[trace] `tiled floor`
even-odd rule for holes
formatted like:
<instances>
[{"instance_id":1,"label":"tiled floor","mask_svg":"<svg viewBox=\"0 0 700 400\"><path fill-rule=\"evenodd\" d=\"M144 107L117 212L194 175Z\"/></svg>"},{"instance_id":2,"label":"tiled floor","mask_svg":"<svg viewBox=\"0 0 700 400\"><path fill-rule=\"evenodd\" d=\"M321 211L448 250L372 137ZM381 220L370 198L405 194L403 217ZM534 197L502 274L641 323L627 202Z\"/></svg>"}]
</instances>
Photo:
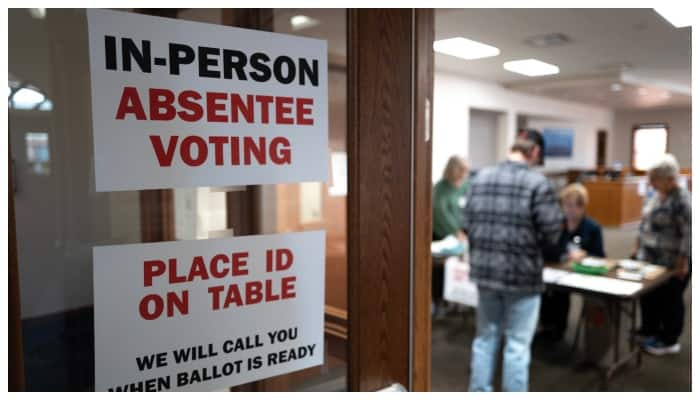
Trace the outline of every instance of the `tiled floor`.
<instances>
[{"instance_id":1,"label":"tiled floor","mask_svg":"<svg viewBox=\"0 0 700 400\"><path fill-rule=\"evenodd\" d=\"M470 347L475 329L473 309L451 314L445 318L433 322L432 349L432 390L437 391L467 391L469 378ZM595 370L579 367L580 353L572 355L570 351L573 338L573 323L580 309L581 299L576 295L572 302L569 329L566 340L556 346L534 343L530 373L530 391L595 391L601 389L599 375ZM691 387L691 290L687 288L685 295L687 308L686 317L686 328L681 338L682 352L677 355L662 357L644 356L642 365L640 369L629 367L619 372L613 379L608 388L613 391L689 391ZM635 236L635 231L632 227L627 229L606 229L604 233L606 249L610 257L620 258L628 255ZM498 370L495 385L499 388Z\"/></svg>"}]
</instances>

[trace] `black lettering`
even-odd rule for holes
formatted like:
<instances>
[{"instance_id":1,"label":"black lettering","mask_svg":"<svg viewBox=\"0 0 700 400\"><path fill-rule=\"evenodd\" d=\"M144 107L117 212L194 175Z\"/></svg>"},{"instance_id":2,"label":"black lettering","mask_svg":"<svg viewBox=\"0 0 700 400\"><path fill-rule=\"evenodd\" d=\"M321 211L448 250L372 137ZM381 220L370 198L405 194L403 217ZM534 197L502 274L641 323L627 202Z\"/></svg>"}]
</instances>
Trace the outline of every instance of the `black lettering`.
<instances>
[{"instance_id":1,"label":"black lettering","mask_svg":"<svg viewBox=\"0 0 700 400\"><path fill-rule=\"evenodd\" d=\"M105 41L105 65L106 69L111 70L117 70L116 42L116 38L113 36L106 36L104 37Z\"/></svg>"},{"instance_id":2,"label":"black lettering","mask_svg":"<svg viewBox=\"0 0 700 400\"><path fill-rule=\"evenodd\" d=\"M152 354L144 357L136 357L137 366L141 372L142 371L145 369L152 369L155 360L155 356L156 355Z\"/></svg>"},{"instance_id":3,"label":"black lettering","mask_svg":"<svg viewBox=\"0 0 700 400\"><path fill-rule=\"evenodd\" d=\"M122 62L124 71L131 71L131 62L132 58L135 60L142 72L149 73L151 72L151 62L150 41L146 40L141 40L141 48L137 47L133 40L126 38L122 38L121 42L122 52Z\"/></svg>"},{"instance_id":4,"label":"black lettering","mask_svg":"<svg viewBox=\"0 0 700 400\"><path fill-rule=\"evenodd\" d=\"M198 49L199 73L200 77L216 78L220 78L220 72L216 70L209 69L209 67L218 65L218 57L214 58L209 56L218 56L221 49L209 47L201 46Z\"/></svg>"},{"instance_id":5,"label":"black lettering","mask_svg":"<svg viewBox=\"0 0 700 400\"><path fill-rule=\"evenodd\" d=\"M314 59L311 66L305 58L300 58L299 60L300 78L299 82L301 85L305 85L307 77L313 86L318 86L318 77L319 79L318 70L318 60Z\"/></svg>"},{"instance_id":6,"label":"black lettering","mask_svg":"<svg viewBox=\"0 0 700 400\"><path fill-rule=\"evenodd\" d=\"M278 364L277 363L277 353L269 353L268 356L268 360L267 365L269 366Z\"/></svg>"},{"instance_id":7,"label":"black lettering","mask_svg":"<svg viewBox=\"0 0 700 400\"><path fill-rule=\"evenodd\" d=\"M258 82L264 82L268 81L271 77L271 72L270 68L266 63L270 61L270 57L263 53L254 53L250 58L250 62L251 66L255 71L249 73L252 79Z\"/></svg>"},{"instance_id":8,"label":"black lettering","mask_svg":"<svg viewBox=\"0 0 700 400\"><path fill-rule=\"evenodd\" d=\"M228 362L223 365L222 371L225 376L228 376L232 374L234 370L234 364Z\"/></svg>"},{"instance_id":9,"label":"black lettering","mask_svg":"<svg viewBox=\"0 0 700 400\"><path fill-rule=\"evenodd\" d=\"M285 56L281 56L275 59L273 66L275 78L281 83L288 84L294 81L296 74L296 67L293 60L289 57ZM283 68L285 64L287 68Z\"/></svg>"},{"instance_id":10,"label":"black lettering","mask_svg":"<svg viewBox=\"0 0 700 400\"><path fill-rule=\"evenodd\" d=\"M244 68L247 62L247 56L242 52L237 50L233 50L223 49L223 70L225 79L232 79L232 71L235 70L238 80L247 80L245 73Z\"/></svg>"},{"instance_id":11,"label":"black lettering","mask_svg":"<svg viewBox=\"0 0 700 400\"><path fill-rule=\"evenodd\" d=\"M176 362L177 363L186 362L190 359L192 348L188 347L188 348L179 349L173 351L174 358Z\"/></svg>"},{"instance_id":12,"label":"black lettering","mask_svg":"<svg viewBox=\"0 0 700 400\"><path fill-rule=\"evenodd\" d=\"M169 53L170 75L179 75L180 71L180 66L184 64L189 64L193 62L195 57L195 54L193 49L187 45L175 43L169 43Z\"/></svg>"}]
</instances>

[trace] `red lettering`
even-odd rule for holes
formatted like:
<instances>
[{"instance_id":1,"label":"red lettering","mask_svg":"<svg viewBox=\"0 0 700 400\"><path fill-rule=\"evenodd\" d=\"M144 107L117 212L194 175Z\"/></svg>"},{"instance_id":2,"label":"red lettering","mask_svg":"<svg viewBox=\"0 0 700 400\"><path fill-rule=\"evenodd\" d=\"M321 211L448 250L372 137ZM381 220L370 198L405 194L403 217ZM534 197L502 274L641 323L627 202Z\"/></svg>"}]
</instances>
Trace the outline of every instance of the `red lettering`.
<instances>
[{"instance_id":1,"label":"red lettering","mask_svg":"<svg viewBox=\"0 0 700 400\"><path fill-rule=\"evenodd\" d=\"M229 258L224 254L216 254L212 259L210 263L211 275L215 278L220 279L225 277L227 273L227 269L225 268L219 270L218 265L220 262L225 263L229 263Z\"/></svg>"},{"instance_id":2,"label":"red lettering","mask_svg":"<svg viewBox=\"0 0 700 400\"><path fill-rule=\"evenodd\" d=\"M123 120L126 114L134 114L136 120L145 120L146 116L136 88L134 87L124 87L116 115L116 119Z\"/></svg>"},{"instance_id":3,"label":"red lettering","mask_svg":"<svg viewBox=\"0 0 700 400\"><path fill-rule=\"evenodd\" d=\"M296 117L298 125L313 125L314 121L313 118L306 118L306 116L311 114L312 110L311 106L313 106L313 98L298 98L296 102Z\"/></svg>"},{"instance_id":4,"label":"red lettering","mask_svg":"<svg viewBox=\"0 0 700 400\"><path fill-rule=\"evenodd\" d=\"M172 136L169 138L167 150L164 150L162 140L160 136L154 135L148 135L155 153L158 160L159 166L163 167L171 166L178 140L178 136Z\"/></svg>"},{"instance_id":5,"label":"red lettering","mask_svg":"<svg viewBox=\"0 0 700 400\"><path fill-rule=\"evenodd\" d=\"M203 280L209 279L209 275L203 258L202 256L195 256L188 276L188 281L193 281L195 277L199 276Z\"/></svg>"},{"instance_id":6,"label":"red lettering","mask_svg":"<svg viewBox=\"0 0 700 400\"><path fill-rule=\"evenodd\" d=\"M198 92L190 90L182 91L178 96L178 102L185 111L180 111L176 114L184 121L189 122L193 122L197 121L201 119L203 115L203 110L202 106L198 103L191 100L201 100L201 96ZM186 112L187 111L190 111L190 113Z\"/></svg>"},{"instance_id":7,"label":"red lettering","mask_svg":"<svg viewBox=\"0 0 700 400\"><path fill-rule=\"evenodd\" d=\"M274 97L263 95L256 95L255 97L256 101L260 104L260 110L261 114L260 123L269 123L269 106L271 102L273 102Z\"/></svg>"},{"instance_id":8,"label":"red lettering","mask_svg":"<svg viewBox=\"0 0 700 400\"><path fill-rule=\"evenodd\" d=\"M214 286L210 287L207 289L208 293L212 294L212 309L215 310L221 309L220 308L219 294L223 291L224 287L223 285L218 285L220 286Z\"/></svg>"},{"instance_id":9,"label":"red lettering","mask_svg":"<svg viewBox=\"0 0 700 400\"><path fill-rule=\"evenodd\" d=\"M253 138L247 136L243 138L244 156L244 165L251 165L251 154L253 154L258 163L264 165L266 162L266 154L265 150L266 146L266 137L258 137L258 145Z\"/></svg>"},{"instance_id":10,"label":"red lettering","mask_svg":"<svg viewBox=\"0 0 700 400\"><path fill-rule=\"evenodd\" d=\"M273 281L269 279L265 281L265 302L270 302L279 300L280 296L273 293Z\"/></svg>"},{"instance_id":11,"label":"red lettering","mask_svg":"<svg viewBox=\"0 0 700 400\"><path fill-rule=\"evenodd\" d=\"M288 276L290 277L285 277L281 279L281 298L284 299L294 298L296 294L295 290L295 286L296 276Z\"/></svg>"},{"instance_id":12,"label":"red lettering","mask_svg":"<svg viewBox=\"0 0 700 400\"><path fill-rule=\"evenodd\" d=\"M288 249L278 249L276 252L276 271L283 271L288 269L292 266L294 258L293 253Z\"/></svg>"},{"instance_id":13,"label":"red lettering","mask_svg":"<svg viewBox=\"0 0 700 400\"><path fill-rule=\"evenodd\" d=\"M215 165L223 165L224 161L223 160L223 145L228 143L228 137L224 136L210 136L208 139L209 143L213 144L214 146L215 161Z\"/></svg>"},{"instance_id":14,"label":"red lettering","mask_svg":"<svg viewBox=\"0 0 700 400\"><path fill-rule=\"evenodd\" d=\"M180 154L184 163L190 166L200 166L206 161L208 154L208 148L205 140L198 136L187 136L182 140L180 147ZM193 144L196 149L196 156L192 155Z\"/></svg>"},{"instance_id":15,"label":"red lettering","mask_svg":"<svg viewBox=\"0 0 700 400\"><path fill-rule=\"evenodd\" d=\"M168 121L175 118L176 112L173 103L176 100L173 92L167 89L157 89L151 88L149 91L149 101L150 119L156 121Z\"/></svg>"},{"instance_id":16,"label":"red lettering","mask_svg":"<svg viewBox=\"0 0 700 400\"><path fill-rule=\"evenodd\" d=\"M174 257L168 260L169 283L179 283L186 282L187 278L184 276L178 276L177 273L177 261Z\"/></svg>"},{"instance_id":17,"label":"red lettering","mask_svg":"<svg viewBox=\"0 0 700 400\"><path fill-rule=\"evenodd\" d=\"M251 281L245 283L245 287L246 297L245 304L247 305L256 304L261 302L263 298L262 289L263 284L259 281Z\"/></svg>"},{"instance_id":18,"label":"red lettering","mask_svg":"<svg viewBox=\"0 0 700 400\"><path fill-rule=\"evenodd\" d=\"M250 123L254 122L254 114L253 95L246 95L246 102L245 107L240 95L232 92L231 97L232 108L231 113L232 122L236 123L239 122L239 113L242 113L246 121L246 122Z\"/></svg>"},{"instance_id":19,"label":"red lettering","mask_svg":"<svg viewBox=\"0 0 700 400\"><path fill-rule=\"evenodd\" d=\"M157 318L162 314L164 307L163 301L161 297L155 294L149 294L142 299L139 304L139 313L143 319L148 320L153 320ZM149 309L149 304L153 304L154 308L151 312Z\"/></svg>"},{"instance_id":20,"label":"red lettering","mask_svg":"<svg viewBox=\"0 0 700 400\"><path fill-rule=\"evenodd\" d=\"M274 267L273 264L273 250L269 249L267 250L266 251L266 272L272 272Z\"/></svg>"},{"instance_id":21,"label":"red lettering","mask_svg":"<svg viewBox=\"0 0 700 400\"><path fill-rule=\"evenodd\" d=\"M160 260L148 260L144 262L144 287L152 286L153 281L153 277L162 275L166 271L166 266L164 262Z\"/></svg>"},{"instance_id":22,"label":"red lettering","mask_svg":"<svg viewBox=\"0 0 700 400\"><path fill-rule=\"evenodd\" d=\"M240 165L240 138L236 136L232 136L231 139L231 161L232 165L236 165L234 166Z\"/></svg>"},{"instance_id":23,"label":"red lettering","mask_svg":"<svg viewBox=\"0 0 700 400\"><path fill-rule=\"evenodd\" d=\"M171 318L174 314L175 307L182 316L188 314L188 308L189 301L188 290L183 290L180 298L176 293L168 292L166 297L167 303L167 316Z\"/></svg>"},{"instance_id":24,"label":"red lettering","mask_svg":"<svg viewBox=\"0 0 700 400\"><path fill-rule=\"evenodd\" d=\"M293 124L294 120L292 116L286 114L290 114L292 111L291 103L292 104L294 100L292 97L276 97L275 107L276 115L276 124Z\"/></svg>"},{"instance_id":25,"label":"red lettering","mask_svg":"<svg viewBox=\"0 0 700 400\"><path fill-rule=\"evenodd\" d=\"M238 306L243 305L240 292L238 286L239 285L230 285L228 290L226 299L223 307L226 308L232 303Z\"/></svg>"},{"instance_id":26,"label":"red lettering","mask_svg":"<svg viewBox=\"0 0 700 400\"><path fill-rule=\"evenodd\" d=\"M207 110L207 120L211 122L228 122L226 115L218 114L217 111L224 111L226 107L225 104L216 102L220 100L224 100L228 97L226 93L218 92L206 92Z\"/></svg>"},{"instance_id":27,"label":"red lettering","mask_svg":"<svg viewBox=\"0 0 700 400\"><path fill-rule=\"evenodd\" d=\"M231 259L231 266L232 276L241 276L248 275L248 271L246 267L247 263L248 252L240 252L238 253L233 253Z\"/></svg>"},{"instance_id":28,"label":"red lettering","mask_svg":"<svg viewBox=\"0 0 700 400\"><path fill-rule=\"evenodd\" d=\"M285 164L291 164L291 154L290 143L288 139L284 137L276 137L271 140L270 145L270 158L272 162L278 165Z\"/></svg>"}]
</instances>

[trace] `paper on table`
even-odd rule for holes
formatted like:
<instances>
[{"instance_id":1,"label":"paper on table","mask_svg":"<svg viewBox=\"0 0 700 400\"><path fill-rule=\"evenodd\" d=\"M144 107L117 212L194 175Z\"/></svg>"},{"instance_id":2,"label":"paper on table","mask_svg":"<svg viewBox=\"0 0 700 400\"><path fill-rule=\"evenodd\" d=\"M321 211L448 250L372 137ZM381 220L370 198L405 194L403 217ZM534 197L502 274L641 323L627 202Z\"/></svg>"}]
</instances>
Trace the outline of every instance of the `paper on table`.
<instances>
[{"instance_id":1,"label":"paper on table","mask_svg":"<svg viewBox=\"0 0 700 400\"><path fill-rule=\"evenodd\" d=\"M634 272L626 271L622 269L619 269L616 274L619 279L622 279L636 281L640 281L644 278L643 277L642 273L638 272Z\"/></svg>"},{"instance_id":2,"label":"paper on table","mask_svg":"<svg viewBox=\"0 0 700 400\"><path fill-rule=\"evenodd\" d=\"M564 270L548 267L543 267L543 279L544 283L555 283L564 276L569 274L570 272Z\"/></svg>"},{"instance_id":3,"label":"paper on table","mask_svg":"<svg viewBox=\"0 0 700 400\"><path fill-rule=\"evenodd\" d=\"M638 291L643 287L642 283L628 281L612 278L586 275L577 273L569 273L557 281L558 286L559 285L616 295L631 295Z\"/></svg>"}]
</instances>

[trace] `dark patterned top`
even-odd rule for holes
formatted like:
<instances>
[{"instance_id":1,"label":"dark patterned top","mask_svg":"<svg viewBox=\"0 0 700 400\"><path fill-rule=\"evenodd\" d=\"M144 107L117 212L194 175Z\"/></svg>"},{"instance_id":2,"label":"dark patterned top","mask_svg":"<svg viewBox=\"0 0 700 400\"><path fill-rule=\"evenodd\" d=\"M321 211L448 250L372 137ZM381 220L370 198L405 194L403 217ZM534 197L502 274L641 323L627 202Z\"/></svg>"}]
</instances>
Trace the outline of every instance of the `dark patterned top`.
<instances>
[{"instance_id":1,"label":"dark patterned top","mask_svg":"<svg viewBox=\"0 0 700 400\"><path fill-rule=\"evenodd\" d=\"M662 202L658 194L651 198L643 208L642 219L639 230L640 247L637 257L641 260L654 264L674 268L678 256L690 257L691 241L691 197L687 190L676 188L671 191Z\"/></svg>"},{"instance_id":2,"label":"dark patterned top","mask_svg":"<svg viewBox=\"0 0 700 400\"><path fill-rule=\"evenodd\" d=\"M469 237L470 259L470 277L479 286L494 290L525 294L542 292L544 288L542 277L543 261L543 249L557 246L564 218L553 190L547 178L537 172L530 170L526 164L512 161L507 161L480 171L472 181L465 210L465 231Z\"/></svg>"}]
</instances>

